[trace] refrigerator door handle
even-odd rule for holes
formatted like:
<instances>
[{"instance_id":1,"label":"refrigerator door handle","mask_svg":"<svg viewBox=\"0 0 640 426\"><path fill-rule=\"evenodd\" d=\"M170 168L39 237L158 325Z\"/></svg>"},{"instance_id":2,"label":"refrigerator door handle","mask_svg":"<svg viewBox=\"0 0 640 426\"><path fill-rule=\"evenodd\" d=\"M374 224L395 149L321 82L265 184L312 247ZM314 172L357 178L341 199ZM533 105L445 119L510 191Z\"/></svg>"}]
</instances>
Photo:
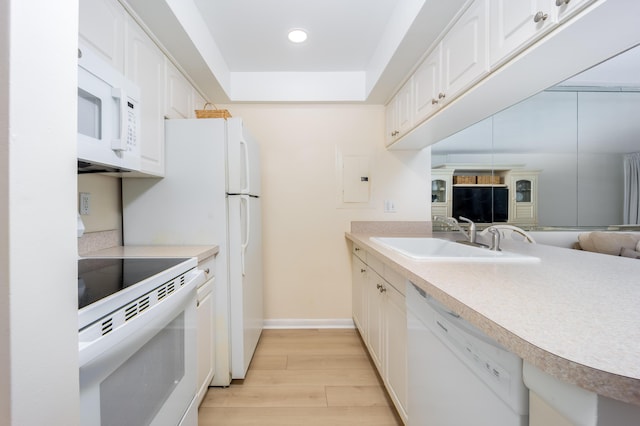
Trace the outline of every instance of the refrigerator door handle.
<instances>
[{"instance_id":1,"label":"refrigerator door handle","mask_svg":"<svg viewBox=\"0 0 640 426\"><path fill-rule=\"evenodd\" d=\"M241 188L241 192L245 193L249 193L250 189L250 169L249 150L249 146L246 140L242 138L239 140L239 144L243 147L244 161L244 167L243 167L245 174L245 187Z\"/></svg>"},{"instance_id":2,"label":"refrigerator door handle","mask_svg":"<svg viewBox=\"0 0 640 426\"><path fill-rule=\"evenodd\" d=\"M249 195L241 195L241 204L244 204L245 208L245 217L243 225L245 229L244 233L245 237L241 244L241 255L242 275L245 276L245 256L246 252L250 239L251 224L250 219L250 199Z\"/></svg>"}]
</instances>

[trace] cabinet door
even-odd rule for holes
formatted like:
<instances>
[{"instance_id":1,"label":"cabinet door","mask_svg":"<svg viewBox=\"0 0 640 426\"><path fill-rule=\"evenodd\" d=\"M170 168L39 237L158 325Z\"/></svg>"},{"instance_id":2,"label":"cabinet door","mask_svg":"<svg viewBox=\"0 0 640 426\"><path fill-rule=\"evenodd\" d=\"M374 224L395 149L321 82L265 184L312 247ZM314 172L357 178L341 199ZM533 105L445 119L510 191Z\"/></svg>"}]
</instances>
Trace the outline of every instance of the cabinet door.
<instances>
[{"instance_id":1,"label":"cabinet door","mask_svg":"<svg viewBox=\"0 0 640 426\"><path fill-rule=\"evenodd\" d=\"M215 294L214 280L216 279L211 279L198 289L197 326L197 393L198 403L200 403L204 397L214 374L215 357L214 342Z\"/></svg>"},{"instance_id":2,"label":"cabinet door","mask_svg":"<svg viewBox=\"0 0 640 426\"><path fill-rule=\"evenodd\" d=\"M383 338L383 294L380 289L384 287L384 280L374 271L369 269L368 274L368 278L366 282L367 304L367 334L366 341L369 348L370 354L378 370L382 372L382 364L381 362Z\"/></svg>"},{"instance_id":3,"label":"cabinet door","mask_svg":"<svg viewBox=\"0 0 640 426\"><path fill-rule=\"evenodd\" d=\"M591 3L595 2L597 0L552 0L557 8L558 20L563 21L569 18L574 15L579 11Z\"/></svg>"},{"instance_id":4,"label":"cabinet door","mask_svg":"<svg viewBox=\"0 0 640 426\"><path fill-rule=\"evenodd\" d=\"M414 121L413 118L413 81L411 78L401 89L396 96L397 98L397 126L399 133L398 137L402 136L412 129Z\"/></svg>"},{"instance_id":5,"label":"cabinet door","mask_svg":"<svg viewBox=\"0 0 640 426\"><path fill-rule=\"evenodd\" d=\"M516 54L519 50L535 40L553 27L556 22L556 11L557 7L553 5L554 0L491 0L490 53L492 65Z\"/></svg>"},{"instance_id":6,"label":"cabinet door","mask_svg":"<svg viewBox=\"0 0 640 426\"><path fill-rule=\"evenodd\" d=\"M537 176L530 176L516 175L511 177L510 182L510 196L511 200L510 204L509 221L516 224L537 224Z\"/></svg>"},{"instance_id":7,"label":"cabinet door","mask_svg":"<svg viewBox=\"0 0 640 426\"><path fill-rule=\"evenodd\" d=\"M414 120L416 124L421 122L430 116L437 110L440 100L438 96L440 92L440 48L438 47L435 51L431 53L416 71L413 77L414 105Z\"/></svg>"},{"instance_id":8,"label":"cabinet door","mask_svg":"<svg viewBox=\"0 0 640 426\"><path fill-rule=\"evenodd\" d=\"M179 70L167 59L166 62L166 98L165 115L169 118L175 119L178 118L190 118L194 114L193 109L192 86Z\"/></svg>"},{"instance_id":9,"label":"cabinet door","mask_svg":"<svg viewBox=\"0 0 640 426\"><path fill-rule=\"evenodd\" d=\"M365 284L367 277L367 267L361 259L360 259L354 254L352 257L352 314L355 325L363 336L365 335L366 325L365 298Z\"/></svg>"},{"instance_id":10,"label":"cabinet door","mask_svg":"<svg viewBox=\"0 0 640 426\"><path fill-rule=\"evenodd\" d=\"M164 176L164 118L163 114L164 96L164 55L151 39L130 17L127 21L127 42L126 46L127 52L126 76L139 86L141 94L141 167L143 172L158 176Z\"/></svg>"},{"instance_id":11,"label":"cabinet door","mask_svg":"<svg viewBox=\"0 0 640 426\"><path fill-rule=\"evenodd\" d=\"M389 104L385 107L385 146L389 146L397 139L399 132L397 128L397 97L394 97Z\"/></svg>"},{"instance_id":12,"label":"cabinet door","mask_svg":"<svg viewBox=\"0 0 640 426\"><path fill-rule=\"evenodd\" d=\"M83 0L79 2L79 32L80 38L92 47L101 58L112 65L115 69L124 75L124 52L125 48L124 33L126 12L117 0Z\"/></svg>"},{"instance_id":13,"label":"cabinet door","mask_svg":"<svg viewBox=\"0 0 640 426\"><path fill-rule=\"evenodd\" d=\"M407 328L405 298L400 292L391 285L387 283L385 294L385 313L384 336L385 346L384 366L385 364L384 373L388 387L389 393L401 416L406 423L407 417L408 381L407 362Z\"/></svg>"},{"instance_id":14,"label":"cabinet door","mask_svg":"<svg viewBox=\"0 0 640 426\"><path fill-rule=\"evenodd\" d=\"M447 102L452 100L477 81L488 72L488 0L476 0L454 25L441 42L442 56L441 76L442 80L443 101Z\"/></svg>"}]
</instances>

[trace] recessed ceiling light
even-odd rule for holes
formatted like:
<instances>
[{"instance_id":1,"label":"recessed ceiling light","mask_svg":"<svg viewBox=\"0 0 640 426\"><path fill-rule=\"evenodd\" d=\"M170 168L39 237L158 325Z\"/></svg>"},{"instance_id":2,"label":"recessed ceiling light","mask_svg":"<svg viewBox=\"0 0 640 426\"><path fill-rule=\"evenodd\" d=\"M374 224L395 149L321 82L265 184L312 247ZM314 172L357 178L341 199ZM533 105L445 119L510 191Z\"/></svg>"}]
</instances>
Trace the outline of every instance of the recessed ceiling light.
<instances>
[{"instance_id":1,"label":"recessed ceiling light","mask_svg":"<svg viewBox=\"0 0 640 426\"><path fill-rule=\"evenodd\" d=\"M296 43L301 43L307 40L307 33L305 30L301 29L294 29L288 32L288 38L291 42Z\"/></svg>"}]
</instances>

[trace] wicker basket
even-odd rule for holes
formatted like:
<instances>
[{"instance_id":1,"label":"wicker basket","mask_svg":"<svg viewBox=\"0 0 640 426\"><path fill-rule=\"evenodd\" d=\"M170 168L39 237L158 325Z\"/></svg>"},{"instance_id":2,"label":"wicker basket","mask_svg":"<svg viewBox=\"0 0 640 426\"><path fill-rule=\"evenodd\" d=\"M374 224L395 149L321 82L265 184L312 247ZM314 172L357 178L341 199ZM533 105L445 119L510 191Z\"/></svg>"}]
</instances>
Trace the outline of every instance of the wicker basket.
<instances>
[{"instance_id":1,"label":"wicker basket","mask_svg":"<svg viewBox=\"0 0 640 426\"><path fill-rule=\"evenodd\" d=\"M201 110L195 110L196 118L200 119L203 118L222 118L226 119L231 117L231 115L227 109L218 109L214 104L207 102ZM207 105L213 107L213 109L207 109Z\"/></svg>"},{"instance_id":2,"label":"wicker basket","mask_svg":"<svg viewBox=\"0 0 640 426\"><path fill-rule=\"evenodd\" d=\"M489 184L496 185L501 184L501 177L499 176L485 175L481 175L477 176L477 183L480 184Z\"/></svg>"},{"instance_id":3,"label":"wicker basket","mask_svg":"<svg viewBox=\"0 0 640 426\"><path fill-rule=\"evenodd\" d=\"M465 176L461 175L459 176L453 176L453 183L456 184L476 184L476 176Z\"/></svg>"}]
</instances>

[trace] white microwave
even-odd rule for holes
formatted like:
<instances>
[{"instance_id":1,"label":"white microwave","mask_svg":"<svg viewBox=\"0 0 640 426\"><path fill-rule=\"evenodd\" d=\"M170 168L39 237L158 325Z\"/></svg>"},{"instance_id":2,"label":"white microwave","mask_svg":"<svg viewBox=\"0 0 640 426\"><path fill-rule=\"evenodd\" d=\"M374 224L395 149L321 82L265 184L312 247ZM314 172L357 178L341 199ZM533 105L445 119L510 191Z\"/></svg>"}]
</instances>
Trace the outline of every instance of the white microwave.
<instances>
[{"instance_id":1,"label":"white microwave","mask_svg":"<svg viewBox=\"0 0 640 426\"><path fill-rule=\"evenodd\" d=\"M78 173L106 171L110 172L131 171L139 171L141 162L140 147L140 89L97 55L97 54L84 44L80 43L78 53L78 134L77 139Z\"/></svg>"}]
</instances>

